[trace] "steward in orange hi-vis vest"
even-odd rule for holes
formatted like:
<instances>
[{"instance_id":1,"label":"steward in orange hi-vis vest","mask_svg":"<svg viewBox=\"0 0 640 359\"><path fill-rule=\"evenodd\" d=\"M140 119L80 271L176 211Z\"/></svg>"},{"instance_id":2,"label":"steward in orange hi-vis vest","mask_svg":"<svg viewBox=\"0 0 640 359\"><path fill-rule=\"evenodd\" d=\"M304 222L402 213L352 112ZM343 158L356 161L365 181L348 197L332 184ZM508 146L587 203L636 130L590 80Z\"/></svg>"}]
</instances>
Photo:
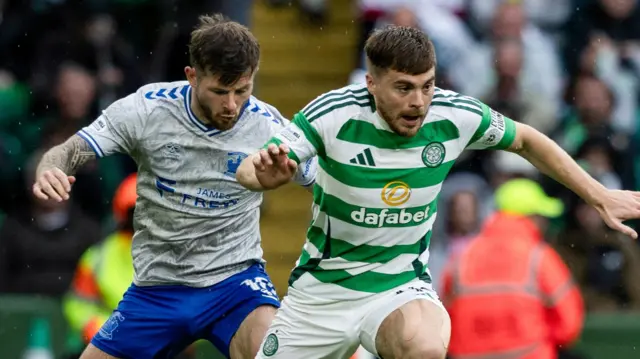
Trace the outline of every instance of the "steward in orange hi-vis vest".
<instances>
[{"instance_id":1,"label":"steward in orange hi-vis vest","mask_svg":"<svg viewBox=\"0 0 640 359\"><path fill-rule=\"evenodd\" d=\"M541 188L533 181L519 179L505 183L496 193L498 212L488 220L480 234L449 264L443 279L443 299L451 317L452 331L449 354L452 359L557 359L558 346L568 346L578 338L584 322L584 307L579 289L575 286L568 269L557 253L543 241L541 227L544 223L543 218L556 217L562 213L562 203L546 196Z\"/></svg>"}]
</instances>

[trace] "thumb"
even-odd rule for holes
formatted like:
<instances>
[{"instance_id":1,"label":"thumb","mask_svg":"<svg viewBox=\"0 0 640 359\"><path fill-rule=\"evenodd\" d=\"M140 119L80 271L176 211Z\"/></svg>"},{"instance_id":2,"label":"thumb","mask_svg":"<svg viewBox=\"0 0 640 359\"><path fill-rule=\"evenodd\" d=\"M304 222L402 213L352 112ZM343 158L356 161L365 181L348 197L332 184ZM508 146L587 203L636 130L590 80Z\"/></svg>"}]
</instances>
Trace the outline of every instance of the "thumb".
<instances>
[{"instance_id":1,"label":"thumb","mask_svg":"<svg viewBox=\"0 0 640 359\"><path fill-rule=\"evenodd\" d=\"M621 223L622 222L618 222L617 224L616 222L616 228L613 228L629 236L634 240L638 238L638 236L636 232L630 227Z\"/></svg>"},{"instance_id":2,"label":"thumb","mask_svg":"<svg viewBox=\"0 0 640 359\"><path fill-rule=\"evenodd\" d=\"M70 184L72 184L76 182L76 180L75 176L68 176L68 180Z\"/></svg>"}]
</instances>

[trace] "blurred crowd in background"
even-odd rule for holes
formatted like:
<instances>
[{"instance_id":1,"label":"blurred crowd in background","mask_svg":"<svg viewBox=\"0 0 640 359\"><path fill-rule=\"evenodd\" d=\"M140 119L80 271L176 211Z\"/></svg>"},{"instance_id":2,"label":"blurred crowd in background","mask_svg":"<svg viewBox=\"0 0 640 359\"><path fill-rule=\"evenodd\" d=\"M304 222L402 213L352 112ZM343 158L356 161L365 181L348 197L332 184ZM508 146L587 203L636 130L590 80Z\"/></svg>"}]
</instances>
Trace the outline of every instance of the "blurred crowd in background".
<instances>
[{"instance_id":1,"label":"blurred crowd in background","mask_svg":"<svg viewBox=\"0 0 640 359\"><path fill-rule=\"evenodd\" d=\"M115 156L87 165L79 172L70 203L54 204L36 201L29 195L35 166L44 151L62 141L93 120L104 107L148 82L181 80L188 57L185 44L199 14L221 12L251 28L251 7L258 1L264 1L273 7L292 5L290 0L10 0L0 0L0 203L0 292L63 297L69 289L81 256L91 246L101 241L118 227L110 204L117 186L137 168L128 157ZM640 190L640 33L640 6L637 0L361 0L352 2L362 41L353 50L358 60L342 84L364 81L363 42L373 29L390 23L421 28L430 35L437 49L439 86L477 98L512 119L529 124L553 138L594 177L609 188ZM541 175L528 162L507 152L465 152L443 186L431 247L430 269L434 278L441 276L450 258L480 232L486 218L495 210L494 191L499 185L512 178L528 178L537 181L549 195L563 200L563 215L553 219L544 234L547 241L559 253L581 288L588 311L640 309L640 253L638 244L609 230L593 209L559 185ZM302 20L321 27L330 20L331 2L322 0L294 0Z\"/></svg>"},{"instance_id":2,"label":"blurred crowd in background","mask_svg":"<svg viewBox=\"0 0 640 359\"><path fill-rule=\"evenodd\" d=\"M436 47L438 59L438 85L479 99L506 116L530 125L548 135L559 144L593 176L608 188L637 190L640 186L639 138L640 62L640 7L635 0L361 0L360 7L364 34L387 23L419 27L429 34ZM449 258L480 231L484 221L495 209L493 193L499 185L512 178L529 178L538 181L549 195L562 199L566 206L563 215L553 221L546 234L548 240L562 256L583 290L588 311L640 308L640 286L634 278L640 275L639 246L610 231L594 210L562 186L543 176L529 163L516 155L504 152L467 151L458 161L444 185L439 201L439 213L431 243L430 270L438 278ZM364 60L360 52L360 60L350 77L351 82L364 81Z\"/></svg>"}]
</instances>

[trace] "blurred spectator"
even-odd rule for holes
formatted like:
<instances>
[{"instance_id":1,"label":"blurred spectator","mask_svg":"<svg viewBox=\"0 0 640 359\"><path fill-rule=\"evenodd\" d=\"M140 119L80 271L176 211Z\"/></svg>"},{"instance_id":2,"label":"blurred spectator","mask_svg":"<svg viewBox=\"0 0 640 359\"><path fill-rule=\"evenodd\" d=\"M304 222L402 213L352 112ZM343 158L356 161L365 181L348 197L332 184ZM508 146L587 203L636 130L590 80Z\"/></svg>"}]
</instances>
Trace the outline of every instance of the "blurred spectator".
<instances>
[{"instance_id":1,"label":"blurred spectator","mask_svg":"<svg viewBox=\"0 0 640 359\"><path fill-rule=\"evenodd\" d=\"M478 98L492 104L511 103L511 107L521 110L513 115L515 120L524 122L544 132L548 131L555 126L556 117L560 111L562 87L564 82L561 70L558 49L552 38L542 33L538 28L527 22L525 11L521 2L509 1L498 6L494 15L489 33L486 38L481 40L474 50L474 55L464 59L465 63L456 71L451 74L454 85L466 95Z\"/></svg>"},{"instance_id":2,"label":"blurred spectator","mask_svg":"<svg viewBox=\"0 0 640 359\"><path fill-rule=\"evenodd\" d=\"M508 2L521 4L524 10L524 14L528 21L540 29L545 31L556 32L564 23L572 10L571 6L574 0L511 0ZM485 33L489 31L493 17L497 10L505 1L503 0L468 0L469 16L478 30Z\"/></svg>"},{"instance_id":3,"label":"blurred spectator","mask_svg":"<svg viewBox=\"0 0 640 359\"><path fill-rule=\"evenodd\" d=\"M558 357L558 346L566 347L578 338L583 326L584 316L582 299L578 288L574 285L569 271L558 255L544 240L543 234L547 226L547 217L556 217L562 214L563 206L560 200L548 197L536 182L526 179L516 179L507 182L496 190L497 213L486 222L479 236L450 261L443 279L444 287L442 298L451 316L452 330L449 354L452 359L495 357L553 359Z\"/></svg>"},{"instance_id":4,"label":"blurred spectator","mask_svg":"<svg viewBox=\"0 0 640 359\"><path fill-rule=\"evenodd\" d=\"M419 28L418 20L413 12L409 7L399 6L387 12L387 14L379 18L372 29L368 29L371 31L376 28L380 28L389 25L395 25ZM366 58L363 52L360 52L359 62L357 67L351 73L349 81L351 83L362 83L366 82L365 76L366 74Z\"/></svg>"},{"instance_id":5,"label":"blurred spectator","mask_svg":"<svg viewBox=\"0 0 640 359\"><path fill-rule=\"evenodd\" d=\"M475 56L474 50L475 42L471 34L457 13L462 12L462 4L458 1L447 2L442 0L435 2L431 0L359 0L358 3L362 25L361 34L358 50L358 64L350 79L351 83L362 82L364 77L364 56L362 49L367 38L373 29L389 24L393 24L420 28L429 34L438 54L438 71L437 82L439 86L449 87L451 74L456 75L466 58Z\"/></svg>"},{"instance_id":6,"label":"blurred spectator","mask_svg":"<svg viewBox=\"0 0 640 359\"><path fill-rule=\"evenodd\" d=\"M561 126L557 131L561 133L556 138L558 143L566 150L573 155L589 135L605 134L609 134L612 130L610 126L613 103L615 100L612 93L604 83L595 77L587 75L582 75L575 79L572 88L569 89L573 107L571 112L565 118Z\"/></svg>"},{"instance_id":7,"label":"blurred spectator","mask_svg":"<svg viewBox=\"0 0 640 359\"><path fill-rule=\"evenodd\" d=\"M577 8L567 26L567 37L565 43L565 60L571 74L577 75L581 73L590 74L596 76L606 83L615 95L616 99L612 115L612 126L621 131L635 131L637 127L638 115L638 101L640 92L640 8L635 0L597 0Z\"/></svg>"},{"instance_id":8,"label":"blurred spectator","mask_svg":"<svg viewBox=\"0 0 640 359\"><path fill-rule=\"evenodd\" d=\"M526 106L521 101L526 100L521 97L519 86L519 76L521 72L524 59L522 44L518 39L508 39L497 40L494 49L494 65L496 76L496 87L488 94L483 97L488 105L508 117L520 120L525 112L524 107Z\"/></svg>"},{"instance_id":9,"label":"blurred spectator","mask_svg":"<svg viewBox=\"0 0 640 359\"><path fill-rule=\"evenodd\" d=\"M573 194L569 203L569 214L566 229L558 238L557 249L569 266L584 294L586 304L589 311L608 311L624 309L635 310L640 309L640 284L637 279L640 274L640 249L637 243L625 236L611 230L600 217L598 211Z\"/></svg>"},{"instance_id":10,"label":"blurred spectator","mask_svg":"<svg viewBox=\"0 0 640 359\"><path fill-rule=\"evenodd\" d=\"M67 29L49 32L39 41L32 66L33 75L31 79L33 90L44 106L50 105L50 98L51 90L56 84L65 83L65 79L58 78L69 74L69 64L75 64L77 68L76 77L67 79L70 81L77 78L79 71L85 72L85 77L91 78L90 85L87 80L80 85L87 91L86 100L97 108L104 108L116 99L136 90L144 82L143 69L137 62L131 46L118 34L116 25L111 17L104 15L92 17L79 24L80 29ZM96 111L94 107L90 113L83 114L94 118Z\"/></svg>"},{"instance_id":11,"label":"blurred spectator","mask_svg":"<svg viewBox=\"0 0 640 359\"><path fill-rule=\"evenodd\" d=\"M59 297L66 291L70 284L77 261L85 250L100 239L100 226L89 218L71 202L42 201L31 196L24 208L18 208L19 204L14 204L18 209L8 215L0 227L0 292L7 293L38 294ZM26 177L25 187L30 189L33 183L33 175L37 161L41 157L36 153L25 170L30 175Z\"/></svg>"},{"instance_id":12,"label":"blurred spectator","mask_svg":"<svg viewBox=\"0 0 640 359\"><path fill-rule=\"evenodd\" d=\"M564 51L565 60L571 73L578 73L582 53L595 41L604 37L609 38L617 48L621 50L640 40L640 10L637 0L596 0L584 2L584 6L578 6L572 14L567 24ZM628 54L636 56L633 52Z\"/></svg>"},{"instance_id":13,"label":"blurred spectator","mask_svg":"<svg viewBox=\"0 0 640 359\"><path fill-rule=\"evenodd\" d=\"M432 231L438 235L430 244L430 250L429 273L433 278L440 278L447 262L453 257L459 254L468 244L473 237L477 234L482 217L481 213L482 209L479 201L477 189L472 188L468 182L468 188L457 191L447 198L446 205L444 208L439 207L440 213L444 213L441 221L445 231ZM435 286L439 290L441 285L440 281L435 281Z\"/></svg>"},{"instance_id":14,"label":"blurred spectator","mask_svg":"<svg viewBox=\"0 0 640 359\"><path fill-rule=\"evenodd\" d=\"M540 92L532 91L534 84L529 88L525 88L526 85L522 76L524 61L523 45L519 40L507 38L495 42L494 52L495 88L482 97L488 105L506 116L527 124L543 132L548 132L557 126L557 112L560 106L550 106L545 101L549 98ZM558 103L557 98L553 101Z\"/></svg>"},{"instance_id":15,"label":"blurred spectator","mask_svg":"<svg viewBox=\"0 0 640 359\"><path fill-rule=\"evenodd\" d=\"M438 215L435 221L429 248L430 255L429 262L429 272L432 278L440 278L447 262L455 250L464 246L467 236L451 236L451 223L457 223L453 226L456 233L463 233L476 234L480 223L493 211L492 195L493 191L489 184L479 175L466 171L460 171L450 175L443 184L438 201ZM458 206L473 197L474 206L463 213L463 221L458 218L451 219L450 215L456 211L451 205ZM441 282L437 280L433 283L438 290L441 286ZM459 222L466 222L461 231L459 228ZM463 240L454 240L456 244L452 245L453 237ZM463 193L461 202L458 193Z\"/></svg>"},{"instance_id":16,"label":"blurred spectator","mask_svg":"<svg viewBox=\"0 0 640 359\"><path fill-rule=\"evenodd\" d=\"M572 155L576 155L581 146L590 138L599 138L604 139L608 142L607 151L611 165L620 178L624 188L634 188L636 184L633 171L633 157L631 153L631 139L630 134L616 131L611 124L614 98L612 93L603 82L593 76L583 75L576 79L569 91L573 100L573 109L565 117L561 125L556 131L553 137L562 147Z\"/></svg>"},{"instance_id":17,"label":"blurred spectator","mask_svg":"<svg viewBox=\"0 0 640 359\"><path fill-rule=\"evenodd\" d=\"M599 180L605 187L613 189L621 189L623 188L621 179L614 168L617 165L621 165L621 159L608 138L604 136L594 136L587 139L577 151L576 157L583 167L586 170Z\"/></svg>"},{"instance_id":18,"label":"blurred spectator","mask_svg":"<svg viewBox=\"0 0 640 359\"><path fill-rule=\"evenodd\" d=\"M58 68L57 75L53 84L53 111L47 111L59 127L70 129L70 131L80 128L85 124L92 121L97 114L92 108L95 103L97 90L97 78L92 75L84 68L78 65L71 63L64 63Z\"/></svg>"},{"instance_id":19,"label":"blurred spectator","mask_svg":"<svg viewBox=\"0 0 640 359\"><path fill-rule=\"evenodd\" d=\"M449 211L447 214L447 222L446 229L448 237L449 251L451 256L455 256L463 250L471 239L476 235L479 228L479 207L478 200L475 193L470 191L461 191L450 197Z\"/></svg>"}]
</instances>

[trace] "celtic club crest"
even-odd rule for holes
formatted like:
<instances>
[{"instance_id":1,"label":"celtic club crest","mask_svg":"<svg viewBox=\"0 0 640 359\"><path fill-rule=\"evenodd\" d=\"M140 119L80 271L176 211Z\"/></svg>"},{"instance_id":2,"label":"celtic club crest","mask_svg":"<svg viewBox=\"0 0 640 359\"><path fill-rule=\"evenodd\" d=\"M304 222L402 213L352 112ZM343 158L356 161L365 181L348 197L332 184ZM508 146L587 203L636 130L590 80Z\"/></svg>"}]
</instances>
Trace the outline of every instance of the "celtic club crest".
<instances>
[{"instance_id":1,"label":"celtic club crest","mask_svg":"<svg viewBox=\"0 0 640 359\"><path fill-rule=\"evenodd\" d=\"M273 333L272 333L267 336L267 337L263 346L263 354L268 357L274 355L277 351L279 347L279 344L277 336Z\"/></svg>"},{"instance_id":2,"label":"celtic club crest","mask_svg":"<svg viewBox=\"0 0 640 359\"><path fill-rule=\"evenodd\" d=\"M445 148L442 143L438 142L433 142L424 147L422 154L422 160L425 165L432 168L439 166L444 160L446 152Z\"/></svg>"}]
</instances>

